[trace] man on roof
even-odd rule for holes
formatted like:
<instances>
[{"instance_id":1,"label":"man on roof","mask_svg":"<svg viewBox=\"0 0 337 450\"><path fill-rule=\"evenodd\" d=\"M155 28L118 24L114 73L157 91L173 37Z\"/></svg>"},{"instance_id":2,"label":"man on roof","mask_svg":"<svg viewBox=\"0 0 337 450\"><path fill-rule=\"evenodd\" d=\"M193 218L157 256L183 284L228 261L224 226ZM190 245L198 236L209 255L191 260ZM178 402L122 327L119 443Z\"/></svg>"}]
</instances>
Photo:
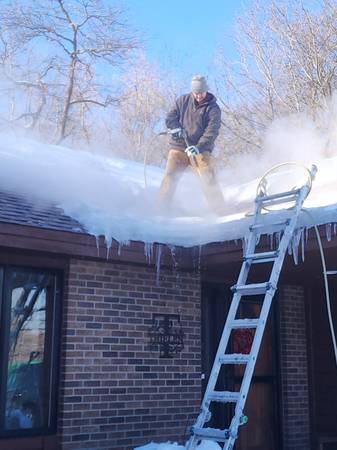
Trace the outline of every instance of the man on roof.
<instances>
[{"instance_id":1,"label":"man on roof","mask_svg":"<svg viewBox=\"0 0 337 450\"><path fill-rule=\"evenodd\" d=\"M164 176L160 188L160 199L166 205L170 204L174 195L178 182L186 168L191 166L200 179L203 191L211 208L217 214L222 216L225 212L225 204L221 188L217 181L213 164L212 153L215 141L219 133L221 122L221 112L214 95L209 92L206 77L196 74L191 80L191 92L180 96L176 101L174 106L166 116L166 125L169 130L170 137L168 158Z\"/></svg>"}]
</instances>

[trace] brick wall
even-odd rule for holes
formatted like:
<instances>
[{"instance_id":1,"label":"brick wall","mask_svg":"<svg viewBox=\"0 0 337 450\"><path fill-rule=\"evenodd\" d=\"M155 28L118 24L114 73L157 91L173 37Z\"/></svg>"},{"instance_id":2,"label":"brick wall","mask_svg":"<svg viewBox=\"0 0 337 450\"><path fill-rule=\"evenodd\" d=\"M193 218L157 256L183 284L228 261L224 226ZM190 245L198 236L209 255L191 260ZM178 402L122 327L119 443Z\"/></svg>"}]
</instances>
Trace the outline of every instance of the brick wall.
<instances>
[{"instance_id":1,"label":"brick wall","mask_svg":"<svg viewBox=\"0 0 337 450\"><path fill-rule=\"evenodd\" d=\"M59 412L59 432L62 450L87 449L93 450L110 449L123 450L152 441L184 441L187 426L191 425L199 409L201 390L200 371L200 283L197 275L192 273L175 273L161 269L159 287L156 282L155 268L80 260L71 260L64 301ZM159 352L150 349L148 332L151 326L153 313L180 314L184 333L184 350L170 359L159 358Z\"/></svg>"},{"instance_id":2,"label":"brick wall","mask_svg":"<svg viewBox=\"0 0 337 450\"><path fill-rule=\"evenodd\" d=\"M282 422L283 450L308 450L310 447L310 426L308 372L305 310L304 305L304 289L299 286L283 286L280 290L279 300L280 318L280 347L281 369L282 413Z\"/></svg>"}]
</instances>

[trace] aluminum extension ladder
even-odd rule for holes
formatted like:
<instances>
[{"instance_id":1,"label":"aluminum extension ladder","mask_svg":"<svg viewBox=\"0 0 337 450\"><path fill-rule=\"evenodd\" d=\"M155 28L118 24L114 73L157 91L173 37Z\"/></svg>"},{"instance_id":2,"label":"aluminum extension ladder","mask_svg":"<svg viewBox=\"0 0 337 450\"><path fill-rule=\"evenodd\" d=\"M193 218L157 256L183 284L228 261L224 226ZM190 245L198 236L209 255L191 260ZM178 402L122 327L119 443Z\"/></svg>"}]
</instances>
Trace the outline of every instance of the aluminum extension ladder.
<instances>
[{"instance_id":1,"label":"aluminum extension ladder","mask_svg":"<svg viewBox=\"0 0 337 450\"><path fill-rule=\"evenodd\" d=\"M295 230L302 205L310 190L309 183L301 187L301 188L273 195L267 195L262 192L258 193L255 202L255 211L253 223L249 228L249 234L242 265L237 282L231 289L234 293L215 359L201 406L200 413L191 429L191 436L186 445L186 450L195 450L200 441L204 439L222 443L224 450L232 450L238 435L238 427L248 421L243 412L259 350L273 297L276 290L285 255ZM215 388L222 365L236 365L234 364L246 365L241 385L240 391L236 392L226 391L216 391ZM228 429L220 429L203 427L211 418L211 413L209 409L211 402L230 403L235 403L235 411ZM256 329L250 353L246 354L225 354L231 333L234 329ZM259 318L235 319L241 297L246 296L262 295L264 296ZM265 224L261 218L267 214L262 214L262 210L272 206L286 204L294 201L294 206L288 210L289 216L284 221ZM267 282L254 284L245 284L252 264L272 263L271 275ZM261 234L279 232L282 236L277 250L257 253L256 248L258 238ZM310 173L311 180L314 178L317 168L313 166ZM268 212L268 219L272 218L273 212Z\"/></svg>"}]
</instances>

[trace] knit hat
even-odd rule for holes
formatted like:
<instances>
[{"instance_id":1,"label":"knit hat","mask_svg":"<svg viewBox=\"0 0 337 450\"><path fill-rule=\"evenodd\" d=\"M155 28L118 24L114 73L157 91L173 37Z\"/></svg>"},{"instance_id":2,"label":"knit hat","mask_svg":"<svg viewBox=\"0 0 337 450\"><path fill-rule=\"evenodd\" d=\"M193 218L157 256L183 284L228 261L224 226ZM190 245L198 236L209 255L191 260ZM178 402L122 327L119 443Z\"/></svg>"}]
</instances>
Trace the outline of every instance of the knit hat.
<instances>
[{"instance_id":1,"label":"knit hat","mask_svg":"<svg viewBox=\"0 0 337 450\"><path fill-rule=\"evenodd\" d=\"M191 82L191 91L196 94L199 93L207 92L208 91L208 87L207 82L205 77L200 75L194 75Z\"/></svg>"}]
</instances>

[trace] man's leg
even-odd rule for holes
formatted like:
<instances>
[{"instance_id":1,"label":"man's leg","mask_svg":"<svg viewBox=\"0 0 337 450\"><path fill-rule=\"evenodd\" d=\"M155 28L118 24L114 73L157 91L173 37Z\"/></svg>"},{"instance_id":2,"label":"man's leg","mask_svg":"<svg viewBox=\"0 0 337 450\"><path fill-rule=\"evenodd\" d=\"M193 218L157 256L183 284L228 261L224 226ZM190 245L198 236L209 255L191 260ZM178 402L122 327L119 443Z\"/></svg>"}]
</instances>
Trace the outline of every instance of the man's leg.
<instances>
[{"instance_id":1,"label":"man's leg","mask_svg":"<svg viewBox=\"0 0 337 450\"><path fill-rule=\"evenodd\" d=\"M183 151L171 149L168 154L168 158L164 175L160 188L159 199L162 204L169 206L171 202L177 187L178 182L184 171L189 164L189 160L187 155Z\"/></svg>"},{"instance_id":2,"label":"man's leg","mask_svg":"<svg viewBox=\"0 0 337 450\"><path fill-rule=\"evenodd\" d=\"M190 158L191 164L195 171L197 172L201 179L201 184L205 195L207 199L210 206L215 213L219 215L224 215L226 210L224 197L220 186L216 178L215 171L213 165L212 156L210 152L206 151L195 156Z\"/></svg>"}]
</instances>

